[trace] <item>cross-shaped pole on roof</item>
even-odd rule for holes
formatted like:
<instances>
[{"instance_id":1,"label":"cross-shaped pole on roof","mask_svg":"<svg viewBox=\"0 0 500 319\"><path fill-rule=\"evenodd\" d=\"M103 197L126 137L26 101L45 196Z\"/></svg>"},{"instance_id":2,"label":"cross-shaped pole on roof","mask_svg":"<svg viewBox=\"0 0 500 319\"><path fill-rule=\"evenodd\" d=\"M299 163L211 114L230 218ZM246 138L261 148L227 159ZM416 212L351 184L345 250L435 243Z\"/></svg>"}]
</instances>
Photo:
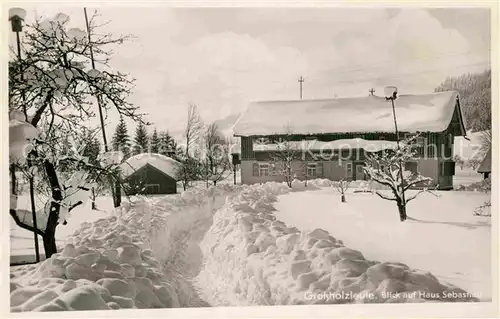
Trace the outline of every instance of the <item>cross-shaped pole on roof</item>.
<instances>
[{"instance_id":1,"label":"cross-shaped pole on roof","mask_svg":"<svg viewBox=\"0 0 500 319\"><path fill-rule=\"evenodd\" d=\"M375 91L375 89L371 88L370 88L369 92L371 93L369 94L373 96Z\"/></svg>"}]
</instances>

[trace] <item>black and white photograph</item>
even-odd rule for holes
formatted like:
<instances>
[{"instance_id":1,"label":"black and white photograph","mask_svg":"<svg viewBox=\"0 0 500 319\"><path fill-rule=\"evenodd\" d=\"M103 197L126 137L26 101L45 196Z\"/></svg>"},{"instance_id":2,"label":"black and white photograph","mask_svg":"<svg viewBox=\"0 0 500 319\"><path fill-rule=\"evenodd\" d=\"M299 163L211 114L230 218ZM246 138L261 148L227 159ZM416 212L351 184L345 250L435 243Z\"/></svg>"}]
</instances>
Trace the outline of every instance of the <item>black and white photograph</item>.
<instances>
[{"instance_id":1,"label":"black and white photograph","mask_svg":"<svg viewBox=\"0 0 500 319\"><path fill-rule=\"evenodd\" d=\"M8 313L78 311L118 310L103 313L128 317L127 310L227 308L251 318L254 305L269 309L288 305L290 315L306 306L332 316L376 304L382 307L447 305L448 309L489 306L497 303L498 257L498 190L498 147L498 81L496 71L498 3L444 6L333 3L329 6L297 5L170 5L166 3L7 2L3 4L3 97L5 149L3 188L5 207L10 200L9 214L3 218L5 280L1 280ZM365 315L378 316L376 308L366 308Z\"/></svg>"}]
</instances>

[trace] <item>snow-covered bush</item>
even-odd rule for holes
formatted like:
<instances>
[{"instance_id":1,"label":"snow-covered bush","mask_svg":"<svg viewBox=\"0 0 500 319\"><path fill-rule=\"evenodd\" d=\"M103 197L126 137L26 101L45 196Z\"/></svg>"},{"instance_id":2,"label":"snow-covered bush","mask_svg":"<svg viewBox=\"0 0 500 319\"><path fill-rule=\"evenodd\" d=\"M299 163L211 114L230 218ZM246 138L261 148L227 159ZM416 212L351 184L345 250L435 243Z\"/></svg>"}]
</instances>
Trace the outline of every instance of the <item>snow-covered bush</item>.
<instances>
[{"instance_id":1,"label":"snow-covered bush","mask_svg":"<svg viewBox=\"0 0 500 319\"><path fill-rule=\"evenodd\" d=\"M475 183L463 185L459 185L455 190L460 191L471 191L490 192L491 190L491 178L487 178Z\"/></svg>"},{"instance_id":2,"label":"snow-covered bush","mask_svg":"<svg viewBox=\"0 0 500 319\"><path fill-rule=\"evenodd\" d=\"M313 185L317 187L331 187L333 181L332 181L328 179L320 178L316 178L318 179L312 179L308 181L308 184Z\"/></svg>"},{"instance_id":3,"label":"snow-covered bush","mask_svg":"<svg viewBox=\"0 0 500 319\"><path fill-rule=\"evenodd\" d=\"M491 178L487 178L478 182L467 185L461 185L456 188L457 191L471 191L478 192L491 193ZM473 212L473 216L484 216L491 217L491 200L487 200L482 205L475 208Z\"/></svg>"},{"instance_id":4,"label":"snow-covered bush","mask_svg":"<svg viewBox=\"0 0 500 319\"><path fill-rule=\"evenodd\" d=\"M430 273L412 269L406 265L396 262L382 262L366 260L361 252L345 247L342 241L330 235L327 231L320 229L302 232L275 219L273 205L278 195L291 192L285 184L275 183L267 183L262 185L253 185L246 188L238 195L227 199L226 205L215 213L213 223L200 245L205 257L205 266L197 278L197 285L211 304L240 306L247 305L280 305L326 303L418 302L431 301L472 301L476 299L461 289L441 282Z\"/></svg>"}]
</instances>

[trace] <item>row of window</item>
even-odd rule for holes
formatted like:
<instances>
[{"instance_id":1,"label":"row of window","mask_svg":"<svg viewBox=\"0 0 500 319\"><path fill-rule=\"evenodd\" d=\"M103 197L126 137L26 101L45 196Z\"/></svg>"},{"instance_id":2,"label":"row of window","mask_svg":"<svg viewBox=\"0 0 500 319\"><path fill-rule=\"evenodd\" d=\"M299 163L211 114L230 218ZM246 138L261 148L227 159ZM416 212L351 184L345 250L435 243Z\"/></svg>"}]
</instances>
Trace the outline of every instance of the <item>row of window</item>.
<instances>
[{"instance_id":1,"label":"row of window","mask_svg":"<svg viewBox=\"0 0 500 319\"><path fill-rule=\"evenodd\" d=\"M253 163L253 176L272 176L277 174L275 166L272 164L264 162L258 163ZM306 170L305 171L308 177L321 177L323 173L323 162L310 162L305 165ZM452 161L444 161L446 162L441 162L440 173L441 176L450 176L455 174L455 163ZM405 163L405 169L414 173L419 173L419 166L417 161L409 161ZM346 162L342 164L345 170L346 177L351 177L353 173L353 162ZM363 165L356 165L356 174L363 174ZM385 170L387 166L383 165L379 165L381 170Z\"/></svg>"},{"instance_id":2,"label":"row of window","mask_svg":"<svg viewBox=\"0 0 500 319\"><path fill-rule=\"evenodd\" d=\"M255 142L262 145L269 144L273 142L273 140L269 138L256 138ZM446 136L446 146L451 147L454 141L454 137L451 133ZM421 146L425 146L425 137L421 136L420 136L415 140L415 144ZM404 139L407 139L412 137L416 135L415 133L405 133L404 135ZM314 136L309 136L304 139L308 140L311 140L318 139ZM379 136L378 140L385 140L385 136Z\"/></svg>"},{"instance_id":3,"label":"row of window","mask_svg":"<svg viewBox=\"0 0 500 319\"><path fill-rule=\"evenodd\" d=\"M274 164L264 162L259 163L253 163L253 176L271 176L277 174L276 170L277 170ZM322 171L323 163L319 162L311 162L306 164L305 169L306 174L310 177L317 177L321 176Z\"/></svg>"}]
</instances>

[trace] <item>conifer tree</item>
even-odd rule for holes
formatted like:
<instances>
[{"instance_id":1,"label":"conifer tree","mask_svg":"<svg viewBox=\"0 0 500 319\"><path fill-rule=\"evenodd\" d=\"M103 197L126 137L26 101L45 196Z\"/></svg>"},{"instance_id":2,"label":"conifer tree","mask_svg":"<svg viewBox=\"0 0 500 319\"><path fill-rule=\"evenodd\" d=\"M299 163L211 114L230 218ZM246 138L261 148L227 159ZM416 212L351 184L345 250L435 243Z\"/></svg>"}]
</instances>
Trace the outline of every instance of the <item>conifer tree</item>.
<instances>
[{"instance_id":1,"label":"conifer tree","mask_svg":"<svg viewBox=\"0 0 500 319\"><path fill-rule=\"evenodd\" d=\"M150 152L153 153L159 153L160 143L160 139L156 128L155 128L152 135L150 139Z\"/></svg>"},{"instance_id":2,"label":"conifer tree","mask_svg":"<svg viewBox=\"0 0 500 319\"><path fill-rule=\"evenodd\" d=\"M173 138L169 133L168 131L164 132L159 133L159 148L158 152L163 155L175 158L176 154L177 144Z\"/></svg>"},{"instance_id":3,"label":"conifer tree","mask_svg":"<svg viewBox=\"0 0 500 319\"><path fill-rule=\"evenodd\" d=\"M120 121L117 127L113 136L112 142L113 148L116 152L117 151L119 150L123 152L125 158L129 157L130 142L130 138L128 134L128 130L125 122L123 118L124 117L120 117Z\"/></svg>"},{"instance_id":4,"label":"conifer tree","mask_svg":"<svg viewBox=\"0 0 500 319\"><path fill-rule=\"evenodd\" d=\"M99 167L100 166L99 159L98 160L101 148L100 144L96 137L90 131L85 134L83 143L85 145L82 151L81 155L86 158L89 164ZM99 172L95 170L89 170L89 174L91 179L95 182L95 186L91 188L90 196L91 200L91 210L97 210L96 201L96 197L99 192L103 189L106 184L104 176ZM85 170L85 167L81 168Z\"/></svg>"},{"instance_id":5,"label":"conifer tree","mask_svg":"<svg viewBox=\"0 0 500 319\"><path fill-rule=\"evenodd\" d=\"M143 122L139 122L135 132L134 143L134 154L140 154L146 152L148 148L149 140L149 139L146 127Z\"/></svg>"}]
</instances>

